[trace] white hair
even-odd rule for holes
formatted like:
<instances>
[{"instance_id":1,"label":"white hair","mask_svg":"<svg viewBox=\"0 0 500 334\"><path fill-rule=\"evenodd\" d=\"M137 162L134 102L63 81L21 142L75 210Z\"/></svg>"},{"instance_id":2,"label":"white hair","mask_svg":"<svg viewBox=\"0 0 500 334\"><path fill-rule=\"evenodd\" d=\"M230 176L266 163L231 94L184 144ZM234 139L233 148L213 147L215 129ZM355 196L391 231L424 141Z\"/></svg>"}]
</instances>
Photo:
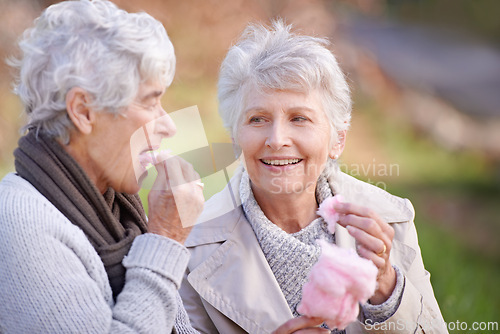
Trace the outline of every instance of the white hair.
<instances>
[{"instance_id":1,"label":"white hair","mask_svg":"<svg viewBox=\"0 0 500 334\"><path fill-rule=\"evenodd\" d=\"M112 2L101 0L62 1L49 7L35 21L34 26L25 32L19 44L22 54L19 59L10 60L10 64L19 71L19 75L15 91L23 103L28 117L28 123L25 128L35 128L68 143L70 130L74 127L66 112L66 95L71 88L79 87L87 91L92 98L91 105L97 109L116 114L132 103L141 82L152 80L158 80L168 86L172 82L175 69L175 57L173 47L162 24L146 13L129 13L116 7Z\"/></svg>"},{"instance_id":2,"label":"white hair","mask_svg":"<svg viewBox=\"0 0 500 334\"><path fill-rule=\"evenodd\" d=\"M335 57L327 47L329 43L326 39L299 35L291 33L292 25L287 25L281 20L275 20L270 28L261 25L251 24L246 27L239 40L228 52L221 66L218 85L219 112L227 129L235 141L238 124L244 111L246 94L252 89L267 90L279 90L306 93L314 89L318 90L322 105L330 123L332 144L337 138L337 132L349 129L352 105L348 85Z\"/></svg>"}]
</instances>

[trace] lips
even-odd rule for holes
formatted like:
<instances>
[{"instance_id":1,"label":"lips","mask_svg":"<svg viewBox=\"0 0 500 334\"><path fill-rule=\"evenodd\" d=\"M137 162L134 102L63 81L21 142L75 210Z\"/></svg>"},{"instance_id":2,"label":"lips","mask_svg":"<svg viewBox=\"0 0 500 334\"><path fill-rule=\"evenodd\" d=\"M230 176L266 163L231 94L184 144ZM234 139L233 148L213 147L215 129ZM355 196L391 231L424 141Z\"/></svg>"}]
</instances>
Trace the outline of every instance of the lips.
<instances>
[{"instance_id":1,"label":"lips","mask_svg":"<svg viewBox=\"0 0 500 334\"><path fill-rule=\"evenodd\" d=\"M262 162L267 165L277 166L281 166L294 165L302 161L302 159L294 158L296 159L261 159Z\"/></svg>"},{"instance_id":2,"label":"lips","mask_svg":"<svg viewBox=\"0 0 500 334\"><path fill-rule=\"evenodd\" d=\"M146 151L141 153L139 156L139 162L144 169L147 169L153 165L154 165L157 160L157 159L159 152L150 150L151 151Z\"/></svg>"},{"instance_id":3,"label":"lips","mask_svg":"<svg viewBox=\"0 0 500 334\"><path fill-rule=\"evenodd\" d=\"M168 149L154 148L153 149L143 150L138 157L138 161L145 171L146 170L170 157L172 152Z\"/></svg>"}]
</instances>

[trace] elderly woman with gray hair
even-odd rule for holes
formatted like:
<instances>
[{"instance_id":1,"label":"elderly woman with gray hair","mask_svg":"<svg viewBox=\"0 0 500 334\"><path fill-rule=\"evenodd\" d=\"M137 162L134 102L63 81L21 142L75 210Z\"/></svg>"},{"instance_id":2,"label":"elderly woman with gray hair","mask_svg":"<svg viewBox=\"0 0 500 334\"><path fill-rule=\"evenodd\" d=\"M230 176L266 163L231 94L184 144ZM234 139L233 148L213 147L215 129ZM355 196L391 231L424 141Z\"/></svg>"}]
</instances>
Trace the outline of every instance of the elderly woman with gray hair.
<instances>
[{"instance_id":1,"label":"elderly woman with gray hair","mask_svg":"<svg viewBox=\"0 0 500 334\"><path fill-rule=\"evenodd\" d=\"M323 319L311 319L299 315L296 309L310 269L318 259L321 250L314 240L322 238L344 247L356 247L359 255L372 261L378 269L377 288L369 302L361 306L357 321L347 327L344 333L445 333L446 329L430 283L429 274L424 268L413 221L415 213L410 202L340 172L336 163L344 148L351 115L351 100L348 86L334 56L327 48L327 40L293 34L288 26L277 20L270 29L259 25L248 26L237 43L229 51L221 67L218 89L221 116L235 143L241 148L242 167L236 172L225 190L213 196L205 205L200 224L195 226L186 243L191 257L180 292L193 327L203 333L287 333L302 329L308 333L330 331L339 333L345 330L315 328ZM318 205L327 198L341 193L345 201L335 207L340 216L334 235L328 231L325 221L317 215ZM242 204L234 207L233 201Z\"/></svg>"},{"instance_id":2,"label":"elderly woman with gray hair","mask_svg":"<svg viewBox=\"0 0 500 334\"><path fill-rule=\"evenodd\" d=\"M176 127L161 106L161 97L172 81L175 68L174 50L162 24L145 13L131 14L119 9L109 1L63 1L48 8L24 35L20 43L22 56L11 62L20 72L16 91L23 103L29 119L27 130L14 153L16 172L7 175L0 184L0 333L171 333L177 315L181 332L192 332L177 292L190 254L182 244L190 231L182 226L192 225L201 211L204 201L201 188L197 184L198 175L187 162L156 151L162 139L176 134ZM153 163L159 173L148 199L149 215L148 221L137 193L148 163ZM190 213L182 215L179 205L190 207ZM171 182L181 185L172 189Z\"/></svg>"}]
</instances>

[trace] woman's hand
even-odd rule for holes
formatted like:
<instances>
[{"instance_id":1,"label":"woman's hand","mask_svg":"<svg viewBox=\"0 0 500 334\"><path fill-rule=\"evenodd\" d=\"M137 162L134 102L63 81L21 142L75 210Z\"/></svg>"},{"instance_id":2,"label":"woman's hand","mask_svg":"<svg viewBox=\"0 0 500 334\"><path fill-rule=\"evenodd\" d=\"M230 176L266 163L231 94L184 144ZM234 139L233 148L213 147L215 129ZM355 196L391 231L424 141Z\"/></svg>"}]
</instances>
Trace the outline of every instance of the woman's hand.
<instances>
[{"instance_id":1,"label":"woman's hand","mask_svg":"<svg viewBox=\"0 0 500 334\"><path fill-rule=\"evenodd\" d=\"M337 203L333 206L340 215L339 222L341 226L346 227L350 235L356 239L358 254L363 257L372 261L378 267L377 288L374 295L370 299L370 303L375 304L380 304L387 300L391 295L396 285L396 273L390 262L389 257L392 246L392 242L394 235L394 229L372 210L367 208L350 203Z\"/></svg>"},{"instance_id":2,"label":"woman's hand","mask_svg":"<svg viewBox=\"0 0 500 334\"><path fill-rule=\"evenodd\" d=\"M179 242L184 243L198 217L202 211L204 203L204 199L199 175L188 162L179 157L173 156L161 156L161 152L158 158L159 163L155 165L158 174L152 189L148 196L149 215L148 228L148 232L158 234L170 238Z\"/></svg>"},{"instance_id":3,"label":"woman's hand","mask_svg":"<svg viewBox=\"0 0 500 334\"><path fill-rule=\"evenodd\" d=\"M301 316L291 319L286 322L273 332L273 334L284 334L297 333L304 334L323 334L330 333L330 330L323 328L315 327L321 325L324 321L324 319L318 318L312 318L305 316Z\"/></svg>"}]
</instances>

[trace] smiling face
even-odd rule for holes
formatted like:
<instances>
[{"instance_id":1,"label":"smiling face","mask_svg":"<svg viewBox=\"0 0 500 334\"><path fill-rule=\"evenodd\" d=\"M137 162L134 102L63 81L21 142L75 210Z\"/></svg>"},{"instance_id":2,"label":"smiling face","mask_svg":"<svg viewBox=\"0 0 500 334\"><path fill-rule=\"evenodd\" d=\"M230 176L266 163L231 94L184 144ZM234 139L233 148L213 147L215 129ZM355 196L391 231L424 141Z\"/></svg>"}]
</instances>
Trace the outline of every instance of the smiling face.
<instances>
[{"instance_id":1,"label":"smiling face","mask_svg":"<svg viewBox=\"0 0 500 334\"><path fill-rule=\"evenodd\" d=\"M241 118L238 124L236 141L240 145L251 182L253 191L256 198L276 195L310 193L314 194L317 180L324 168L328 157L336 153L336 148L330 148L330 128L329 121L323 110L318 93L314 90L307 94L285 91L273 91L260 92L252 89L246 97L247 102Z\"/></svg>"},{"instance_id":2,"label":"smiling face","mask_svg":"<svg viewBox=\"0 0 500 334\"><path fill-rule=\"evenodd\" d=\"M173 136L176 131L173 121L163 109L161 105L161 97L165 91L165 86L158 83L145 82L141 84L136 97L131 105L121 114L116 116L106 112L97 112L92 135L86 145L88 151L86 161L81 163L89 175L95 182L98 188L102 192L111 187L119 192L136 193L140 188L139 176L145 171L140 162L143 157L159 147L162 139Z\"/></svg>"}]
</instances>

